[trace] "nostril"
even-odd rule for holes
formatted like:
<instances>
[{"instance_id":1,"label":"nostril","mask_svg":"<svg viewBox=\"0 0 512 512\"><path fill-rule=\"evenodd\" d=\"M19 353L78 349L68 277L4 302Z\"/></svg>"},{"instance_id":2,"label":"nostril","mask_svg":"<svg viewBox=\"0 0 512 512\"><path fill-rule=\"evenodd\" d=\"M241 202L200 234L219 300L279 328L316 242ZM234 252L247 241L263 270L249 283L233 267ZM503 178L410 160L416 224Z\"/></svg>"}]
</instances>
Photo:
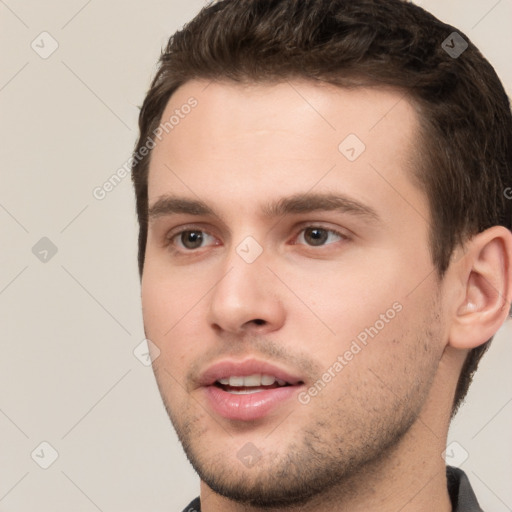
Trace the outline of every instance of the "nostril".
<instances>
[{"instance_id":1,"label":"nostril","mask_svg":"<svg viewBox=\"0 0 512 512\"><path fill-rule=\"evenodd\" d=\"M265 324L265 321L261 319L257 319L253 320L254 323L258 325L262 325Z\"/></svg>"}]
</instances>

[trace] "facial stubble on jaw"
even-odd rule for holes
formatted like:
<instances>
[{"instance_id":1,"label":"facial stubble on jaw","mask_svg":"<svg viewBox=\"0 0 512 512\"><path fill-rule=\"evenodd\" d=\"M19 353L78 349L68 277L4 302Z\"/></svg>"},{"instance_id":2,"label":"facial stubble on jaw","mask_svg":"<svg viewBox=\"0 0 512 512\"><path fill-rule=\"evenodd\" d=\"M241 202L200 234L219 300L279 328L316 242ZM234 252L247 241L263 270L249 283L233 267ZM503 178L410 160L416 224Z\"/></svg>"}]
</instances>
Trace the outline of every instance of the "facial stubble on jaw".
<instances>
[{"instance_id":1,"label":"facial stubble on jaw","mask_svg":"<svg viewBox=\"0 0 512 512\"><path fill-rule=\"evenodd\" d=\"M262 457L254 467L246 468L236 456L241 446L255 437L248 428L242 441L229 433L189 396L182 387L181 406L169 403L165 384L179 386L161 369L155 368L155 375L165 407L188 459L202 480L215 492L237 502L262 508L301 506L329 493L347 497L358 493L357 481L365 481L363 475L375 472L390 459L407 432L417 419L434 379L439 355L432 349L437 333L432 331L432 319L423 326L424 336L416 340L417 353L421 353L423 364L422 370L423 379L412 379L405 394L397 395L390 388L381 398L370 400L376 386L382 390L382 384L369 375L365 383L345 391L355 399L348 406L346 400L338 399L338 407L332 407L332 403L317 401L316 410L311 409L307 416L312 418L299 433L300 438L282 443L276 448L262 449ZM375 402L379 404L373 410L365 410L363 405ZM215 450L215 439L223 439L224 446ZM358 388L368 388L366 397L358 392ZM200 443L215 429L206 445ZM412 357L411 366L418 365L417 357ZM274 440L279 428L271 435ZM404 371L396 367L395 372ZM401 346L399 340L394 345Z\"/></svg>"}]
</instances>

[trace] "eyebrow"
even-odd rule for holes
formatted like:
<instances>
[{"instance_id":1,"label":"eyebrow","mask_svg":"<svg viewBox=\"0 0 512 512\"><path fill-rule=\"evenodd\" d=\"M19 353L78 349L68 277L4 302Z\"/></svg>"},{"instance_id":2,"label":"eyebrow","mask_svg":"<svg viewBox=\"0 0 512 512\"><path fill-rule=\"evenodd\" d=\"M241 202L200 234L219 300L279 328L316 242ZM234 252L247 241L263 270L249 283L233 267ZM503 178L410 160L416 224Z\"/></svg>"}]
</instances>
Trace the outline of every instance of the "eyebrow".
<instances>
[{"instance_id":1,"label":"eyebrow","mask_svg":"<svg viewBox=\"0 0 512 512\"><path fill-rule=\"evenodd\" d=\"M329 193L298 193L263 205L261 209L263 216L271 218L292 214L309 213L319 211L338 211L361 217L374 222L381 221L380 217L373 208L358 201L342 195ZM220 217L214 210L203 201L170 195L161 196L149 209L148 214L150 221L162 216L167 216L175 214L185 214L198 216L202 215Z\"/></svg>"}]
</instances>

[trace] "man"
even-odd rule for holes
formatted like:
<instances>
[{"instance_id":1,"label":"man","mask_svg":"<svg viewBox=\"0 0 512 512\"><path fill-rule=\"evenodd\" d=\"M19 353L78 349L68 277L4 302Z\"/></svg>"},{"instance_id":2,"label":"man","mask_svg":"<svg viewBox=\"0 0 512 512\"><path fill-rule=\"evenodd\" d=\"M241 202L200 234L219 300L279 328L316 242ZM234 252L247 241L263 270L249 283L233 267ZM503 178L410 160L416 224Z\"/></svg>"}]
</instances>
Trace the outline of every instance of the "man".
<instances>
[{"instance_id":1,"label":"man","mask_svg":"<svg viewBox=\"0 0 512 512\"><path fill-rule=\"evenodd\" d=\"M443 461L449 423L466 393L478 361L509 313L512 294L512 202L506 197L512 183L512 122L508 99L492 67L464 35L414 5L397 0L225 0L209 6L170 40L140 114L140 137L134 155L133 173L140 226L139 250L144 326L154 357L154 369L163 401L189 460L201 478L201 495L184 510L205 512L274 510L309 511L481 511L466 475Z\"/></svg>"}]
</instances>

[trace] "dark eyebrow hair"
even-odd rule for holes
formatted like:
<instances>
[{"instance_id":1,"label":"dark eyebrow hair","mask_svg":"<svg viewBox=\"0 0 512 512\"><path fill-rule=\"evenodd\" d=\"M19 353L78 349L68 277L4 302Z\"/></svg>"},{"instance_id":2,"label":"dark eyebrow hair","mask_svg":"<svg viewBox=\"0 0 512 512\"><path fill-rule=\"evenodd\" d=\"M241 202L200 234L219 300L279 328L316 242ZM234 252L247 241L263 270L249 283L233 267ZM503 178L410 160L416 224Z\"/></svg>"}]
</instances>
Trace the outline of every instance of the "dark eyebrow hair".
<instances>
[{"instance_id":1,"label":"dark eyebrow hair","mask_svg":"<svg viewBox=\"0 0 512 512\"><path fill-rule=\"evenodd\" d=\"M376 211L371 207L360 202L342 195L330 193L302 193L279 199L277 202L270 203L263 207L262 211L265 216L272 217L276 217L287 214L293 214L306 213L323 210L328 211L339 210L343 212L361 216L376 221L380 219Z\"/></svg>"},{"instance_id":2,"label":"dark eyebrow hair","mask_svg":"<svg viewBox=\"0 0 512 512\"><path fill-rule=\"evenodd\" d=\"M159 198L148 210L148 217L151 219L166 215L177 214L204 215L215 215L214 211L202 201L189 199L181 197L165 195Z\"/></svg>"},{"instance_id":3,"label":"dark eyebrow hair","mask_svg":"<svg viewBox=\"0 0 512 512\"><path fill-rule=\"evenodd\" d=\"M369 206L343 195L328 193L301 193L282 198L275 202L268 203L262 207L261 213L267 217L277 217L289 214L307 213L317 211L330 211L337 210L354 215L364 217L373 221L380 221L380 218L375 210ZM219 217L214 210L201 200L167 195L159 198L149 209L148 214L150 220L161 216L174 214L207 215Z\"/></svg>"}]
</instances>

